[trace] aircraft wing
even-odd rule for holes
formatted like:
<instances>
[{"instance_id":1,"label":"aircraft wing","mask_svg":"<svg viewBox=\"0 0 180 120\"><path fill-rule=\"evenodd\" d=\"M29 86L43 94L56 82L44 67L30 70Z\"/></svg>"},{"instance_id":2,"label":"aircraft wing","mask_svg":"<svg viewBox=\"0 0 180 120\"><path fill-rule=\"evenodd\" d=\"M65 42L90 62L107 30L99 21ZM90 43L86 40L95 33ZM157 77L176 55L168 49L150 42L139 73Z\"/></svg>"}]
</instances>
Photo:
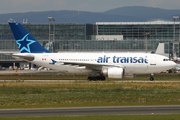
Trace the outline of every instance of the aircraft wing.
<instances>
[{"instance_id":1,"label":"aircraft wing","mask_svg":"<svg viewBox=\"0 0 180 120\"><path fill-rule=\"evenodd\" d=\"M77 66L85 66L89 68L102 67L114 67L123 68L125 67L119 64L117 65L112 64L98 63L86 63L72 62L61 62L61 64L67 65L71 65L74 66L72 65Z\"/></svg>"}]
</instances>

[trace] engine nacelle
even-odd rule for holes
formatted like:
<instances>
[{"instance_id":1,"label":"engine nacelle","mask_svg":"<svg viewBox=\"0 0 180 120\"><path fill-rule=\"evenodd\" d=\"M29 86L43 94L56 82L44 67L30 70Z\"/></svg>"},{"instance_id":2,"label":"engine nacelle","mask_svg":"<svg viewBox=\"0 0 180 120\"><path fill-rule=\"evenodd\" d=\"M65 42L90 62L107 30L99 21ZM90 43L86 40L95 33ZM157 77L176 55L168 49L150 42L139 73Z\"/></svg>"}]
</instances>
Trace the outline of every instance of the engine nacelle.
<instances>
[{"instance_id":1,"label":"engine nacelle","mask_svg":"<svg viewBox=\"0 0 180 120\"><path fill-rule=\"evenodd\" d=\"M118 68L115 67L111 68L107 68L102 70L102 72L103 74L108 76L108 78L123 78L124 76L124 69L122 68Z\"/></svg>"}]
</instances>

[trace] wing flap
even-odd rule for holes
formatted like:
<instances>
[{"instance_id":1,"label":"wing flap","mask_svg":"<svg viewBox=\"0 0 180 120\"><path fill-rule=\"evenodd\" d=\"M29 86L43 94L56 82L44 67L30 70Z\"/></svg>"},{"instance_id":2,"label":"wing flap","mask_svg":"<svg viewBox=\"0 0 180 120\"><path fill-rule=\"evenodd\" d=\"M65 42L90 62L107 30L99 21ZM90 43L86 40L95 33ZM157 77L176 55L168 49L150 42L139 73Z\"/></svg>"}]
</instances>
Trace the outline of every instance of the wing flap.
<instances>
[{"instance_id":1,"label":"wing flap","mask_svg":"<svg viewBox=\"0 0 180 120\"><path fill-rule=\"evenodd\" d=\"M85 66L90 68L99 67L105 66L108 67L116 67L123 68L125 67L119 64L117 65L112 64L98 63L84 63L80 62L82 63L76 62L61 62L62 64L67 65L78 66L76 65L81 66Z\"/></svg>"}]
</instances>

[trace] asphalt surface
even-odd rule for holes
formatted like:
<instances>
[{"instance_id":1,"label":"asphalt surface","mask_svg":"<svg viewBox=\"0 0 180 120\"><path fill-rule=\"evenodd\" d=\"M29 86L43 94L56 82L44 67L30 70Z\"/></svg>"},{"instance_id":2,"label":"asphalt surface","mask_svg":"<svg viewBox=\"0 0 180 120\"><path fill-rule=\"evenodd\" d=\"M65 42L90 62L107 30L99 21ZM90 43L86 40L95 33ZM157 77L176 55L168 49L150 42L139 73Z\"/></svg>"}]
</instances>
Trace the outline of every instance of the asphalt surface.
<instances>
[{"instance_id":1,"label":"asphalt surface","mask_svg":"<svg viewBox=\"0 0 180 120\"><path fill-rule=\"evenodd\" d=\"M122 83L176 83L180 82L180 80L176 80L172 81L168 80L170 81L157 80L157 81L141 80L118 80L116 81L111 81L113 84L113 82ZM48 82L78 82L76 81L80 82L84 82L88 80L0 80L0 82L18 82L16 81L21 82L31 82L29 83L34 82L43 82L41 83L45 82L43 83ZM105 82L103 81L90 81L93 82Z\"/></svg>"},{"instance_id":2,"label":"asphalt surface","mask_svg":"<svg viewBox=\"0 0 180 120\"><path fill-rule=\"evenodd\" d=\"M55 116L62 115L87 115L108 114L122 114L120 115L127 114L176 114L180 114L180 105L168 105L166 106L118 106L100 107L81 107L63 108L42 108L24 109L0 109L0 116L52 116L57 115Z\"/></svg>"}]
</instances>

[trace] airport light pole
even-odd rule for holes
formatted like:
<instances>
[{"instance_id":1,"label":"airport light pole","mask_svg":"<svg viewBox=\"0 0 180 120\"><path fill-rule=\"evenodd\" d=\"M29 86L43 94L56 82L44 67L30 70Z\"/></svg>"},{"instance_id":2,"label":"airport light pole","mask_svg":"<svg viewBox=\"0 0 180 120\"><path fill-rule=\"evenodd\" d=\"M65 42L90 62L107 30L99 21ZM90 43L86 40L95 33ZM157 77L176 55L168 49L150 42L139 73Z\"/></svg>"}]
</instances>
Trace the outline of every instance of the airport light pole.
<instances>
[{"instance_id":1,"label":"airport light pole","mask_svg":"<svg viewBox=\"0 0 180 120\"><path fill-rule=\"evenodd\" d=\"M147 32L145 33L146 39L145 48L146 54L147 52L148 46L147 42L148 38L148 35L151 33Z\"/></svg>"},{"instance_id":2,"label":"airport light pole","mask_svg":"<svg viewBox=\"0 0 180 120\"><path fill-rule=\"evenodd\" d=\"M173 16L174 23L173 32L173 42L175 42L175 31L176 33L175 28L175 22L179 20L179 16Z\"/></svg>"},{"instance_id":3,"label":"airport light pole","mask_svg":"<svg viewBox=\"0 0 180 120\"><path fill-rule=\"evenodd\" d=\"M54 25L55 19L52 17L48 17L49 23L49 39L48 46L50 51L54 52L54 45L55 31L55 23Z\"/></svg>"},{"instance_id":4,"label":"airport light pole","mask_svg":"<svg viewBox=\"0 0 180 120\"><path fill-rule=\"evenodd\" d=\"M180 20L180 17L179 16L173 16L173 20L174 20L174 27L173 27L173 47L172 48L174 49L172 51L173 51L173 58L178 55L177 54L178 54L179 57L179 53L176 53L177 51L176 51L176 48L177 48L176 46L177 46L177 44L178 44L178 47L180 42L180 24L179 24L179 35L178 35L178 40L176 40L176 26L175 25L175 22ZM178 43L177 43L178 42ZM179 48L178 48L179 49Z\"/></svg>"},{"instance_id":5,"label":"airport light pole","mask_svg":"<svg viewBox=\"0 0 180 120\"><path fill-rule=\"evenodd\" d=\"M179 19L179 43L180 41L180 17Z\"/></svg>"},{"instance_id":6,"label":"airport light pole","mask_svg":"<svg viewBox=\"0 0 180 120\"><path fill-rule=\"evenodd\" d=\"M179 19L179 38L178 43L179 41L178 48L179 46L178 50L179 49L178 57L180 57L180 16Z\"/></svg>"}]
</instances>

